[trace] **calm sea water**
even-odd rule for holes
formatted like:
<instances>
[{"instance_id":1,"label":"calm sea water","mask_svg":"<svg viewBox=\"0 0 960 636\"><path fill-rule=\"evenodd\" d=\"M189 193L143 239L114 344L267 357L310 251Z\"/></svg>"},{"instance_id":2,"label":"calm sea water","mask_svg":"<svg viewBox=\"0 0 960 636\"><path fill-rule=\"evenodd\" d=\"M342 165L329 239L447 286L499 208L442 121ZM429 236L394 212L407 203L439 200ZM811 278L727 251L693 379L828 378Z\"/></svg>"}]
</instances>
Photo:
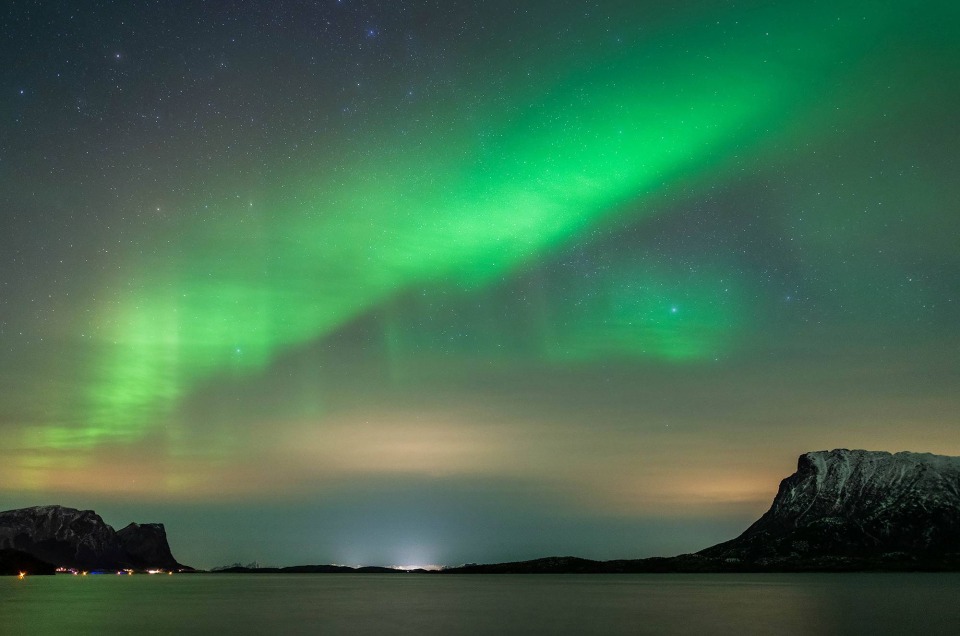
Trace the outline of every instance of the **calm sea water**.
<instances>
[{"instance_id":1,"label":"calm sea water","mask_svg":"<svg viewBox=\"0 0 960 636\"><path fill-rule=\"evenodd\" d=\"M0 578L0 634L259 634L879 634L960 634L960 574L626 575L434 575L347 575L241 575L117 576Z\"/></svg>"}]
</instances>

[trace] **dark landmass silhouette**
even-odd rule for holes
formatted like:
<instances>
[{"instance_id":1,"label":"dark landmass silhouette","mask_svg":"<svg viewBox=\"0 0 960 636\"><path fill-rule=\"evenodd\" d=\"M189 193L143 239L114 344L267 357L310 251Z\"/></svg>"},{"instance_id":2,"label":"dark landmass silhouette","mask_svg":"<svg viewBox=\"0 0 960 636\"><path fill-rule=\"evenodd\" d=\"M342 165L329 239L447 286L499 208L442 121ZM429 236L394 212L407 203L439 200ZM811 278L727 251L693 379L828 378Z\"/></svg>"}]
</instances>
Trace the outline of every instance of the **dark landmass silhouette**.
<instances>
[{"instance_id":1,"label":"dark landmass silhouette","mask_svg":"<svg viewBox=\"0 0 960 636\"><path fill-rule=\"evenodd\" d=\"M568 556L504 563L463 565L430 572L442 574L643 573L902 571L960 571L960 457L906 452L894 453L842 449L801 454L796 472L782 481L771 508L738 537L695 553L669 557L599 561ZM162 524L133 524L116 533L93 512L55 506L0 512L0 565L29 557L60 567L155 567L175 571L193 571L172 558ZM239 566L217 569L215 573L238 574L261 573L426 573L426 570L328 565L302 565L266 568ZM12 565L1 572L16 573ZM32 565L39 570L46 564Z\"/></svg>"},{"instance_id":2,"label":"dark landmass silhouette","mask_svg":"<svg viewBox=\"0 0 960 636\"><path fill-rule=\"evenodd\" d=\"M796 472L782 481L771 508L737 538L694 553L672 557L598 562L574 557L554 557L521 562L463 566L444 570L448 573L752 572L851 571L960 571L960 457L905 452L895 453L842 449L801 454Z\"/></svg>"},{"instance_id":3,"label":"dark landmass silhouette","mask_svg":"<svg viewBox=\"0 0 960 636\"><path fill-rule=\"evenodd\" d=\"M801 454L796 472L782 481L771 508L737 538L694 553L673 557L598 562L574 557L554 557L521 562L463 566L444 570L449 573L508 573L695 572L906 571L960 571L960 457L905 452L895 453L840 449Z\"/></svg>"},{"instance_id":4,"label":"dark landmass silhouette","mask_svg":"<svg viewBox=\"0 0 960 636\"><path fill-rule=\"evenodd\" d=\"M139 571L156 570L179 572L190 571L194 568L178 563L171 553L163 524L130 524L117 532L92 510L81 510L55 505L48 505L0 512L0 549L15 550L29 555L43 563L58 568L88 571L104 570L108 571L127 570ZM38 567L29 569L29 574L41 573Z\"/></svg>"},{"instance_id":5,"label":"dark landmass silhouette","mask_svg":"<svg viewBox=\"0 0 960 636\"><path fill-rule=\"evenodd\" d=\"M285 567L261 567L255 568L243 566L235 567L219 568L211 571L211 573L241 574L260 573L301 574L358 573L393 574L409 572L422 572L426 570L406 570L377 566L364 566L354 567L338 565L300 565Z\"/></svg>"}]
</instances>

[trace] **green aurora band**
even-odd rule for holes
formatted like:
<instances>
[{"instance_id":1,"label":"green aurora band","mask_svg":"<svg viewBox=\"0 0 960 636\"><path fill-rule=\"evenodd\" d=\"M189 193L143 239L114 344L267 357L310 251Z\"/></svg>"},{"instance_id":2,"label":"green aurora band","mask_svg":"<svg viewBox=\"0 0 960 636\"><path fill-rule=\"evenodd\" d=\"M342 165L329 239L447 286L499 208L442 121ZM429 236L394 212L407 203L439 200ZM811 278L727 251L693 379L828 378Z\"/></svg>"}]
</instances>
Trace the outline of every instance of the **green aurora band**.
<instances>
[{"instance_id":1,"label":"green aurora band","mask_svg":"<svg viewBox=\"0 0 960 636\"><path fill-rule=\"evenodd\" d=\"M304 176L269 189L250 209L240 205L228 218L193 222L154 255L134 263L121 292L96 307L97 358L74 422L52 422L30 429L24 444L32 449L79 450L141 440L207 381L262 372L284 352L331 335L350 321L412 289L444 286L477 290L627 214L633 220L652 213L659 198L676 189L696 190L725 177L746 159L757 163L809 119L826 129L823 102L856 77L858 62L898 24L910 5L873 4L865 20L862 3L813 3L753 11L751 19L718 27L710 20L677 24L633 48L587 60L578 69L551 69L547 86L504 70L507 82L526 98L489 103L461 116L456 105L446 104L448 128L370 136L377 153L341 175ZM704 268L705 275L693 281L651 262L630 272L637 293L628 297L601 281L601 292L585 305L560 310L566 319L540 347L546 360L585 360L611 354L685 363L711 359L743 330L746 292L722 261ZM177 452L176 426L167 430L170 452Z\"/></svg>"}]
</instances>

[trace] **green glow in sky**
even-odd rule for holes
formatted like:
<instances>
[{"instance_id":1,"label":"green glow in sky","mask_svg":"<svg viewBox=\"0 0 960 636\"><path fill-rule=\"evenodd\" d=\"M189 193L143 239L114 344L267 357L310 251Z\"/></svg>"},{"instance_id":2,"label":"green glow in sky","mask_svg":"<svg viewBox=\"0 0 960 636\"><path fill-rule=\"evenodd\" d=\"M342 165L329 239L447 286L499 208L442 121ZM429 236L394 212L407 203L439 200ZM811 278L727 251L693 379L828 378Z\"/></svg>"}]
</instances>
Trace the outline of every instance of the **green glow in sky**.
<instances>
[{"instance_id":1,"label":"green glow in sky","mask_svg":"<svg viewBox=\"0 0 960 636\"><path fill-rule=\"evenodd\" d=\"M665 268L650 259L616 269L616 275L609 275L574 294L562 319L557 321L547 355L559 360L604 360L635 357L671 362L714 360L734 350L750 320L747 295L736 271L723 265L703 266L696 272Z\"/></svg>"},{"instance_id":2,"label":"green glow in sky","mask_svg":"<svg viewBox=\"0 0 960 636\"><path fill-rule=\"evenodd\" d=\"M0 6L0 59L16 60L0 73L0 501L10 508L46 503L131 511L113 519L183 521L184 562L428 562L501 561L557 553L612 558L692 551L726 538L759 515L802 451L841 447L960 454L960 179L960 37L960 4L954 0L736 0L443 0L354 0L310 3L144 3L5 3ZM436 556L409 556L404 544L437 548ZM255 552L285 518L283 539Z\"/></svg>"},{"instance_id":3,"label":"green glow in sky","mask_svg":"<svg viewBox=\"0 0 960 636\"><path fill-rule=\"evenodd\" d=\"M369 309L415 286L446 285L480 287L629 211L634 220L646 214L647 205L678 185L698 189L731 169L742 156L755 153L820 99L820 90L842 75L837 61L857 52L885 24L878 12L854 27L838 28L813 11L788 20L776 12L757 12L754 21L719 29L698 24L681 25L686 35L666 34L641 46L597 57L573 73L554 71L555 81L530 103L462 119L454 107L443 111L450 132L421 131L412 139L389 133L378 134L368 159L343 178L322 178L317 186L284 183L253 201L223 210L219 219L195 221L141 263L133 262L122 293L96 309L102 356L91 371L78 426L53 424L30 431L29 446L79 448L138 439L205 381L219 377L257 373L290 348L325 337ZM582 309L544 355L554 359L594 357L607 353L679 361L710 360L733 341L743 309L738 295L720 289L736 276L728 273L690 282L654 270L640 270L632 287L606 292ZM665 44L687 46L685 54L662 50ZM776 27L777 44L770 44L769 29Z\"/></svg>"}]
</instances>

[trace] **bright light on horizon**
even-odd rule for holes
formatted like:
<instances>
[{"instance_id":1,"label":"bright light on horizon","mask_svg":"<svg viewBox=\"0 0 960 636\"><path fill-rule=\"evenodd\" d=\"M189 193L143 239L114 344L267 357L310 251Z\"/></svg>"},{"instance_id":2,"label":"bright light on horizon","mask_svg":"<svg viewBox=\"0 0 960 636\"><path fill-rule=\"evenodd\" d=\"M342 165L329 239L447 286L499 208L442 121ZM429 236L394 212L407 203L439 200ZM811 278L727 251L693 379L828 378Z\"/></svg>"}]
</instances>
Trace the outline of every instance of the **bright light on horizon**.
<instances>
[{"instance_id":1,"label":"bright light on horizon","mask_svg":"<svg viewBox=\"0 0 960 636\"><path fill-rule=\"evenodd\" d=\"M419 565L397 565L389 566L393 569L398 570L419 570L436 571L441 570L446 566L434 564L421 564Z\"/></svg>"}]
</instances>

